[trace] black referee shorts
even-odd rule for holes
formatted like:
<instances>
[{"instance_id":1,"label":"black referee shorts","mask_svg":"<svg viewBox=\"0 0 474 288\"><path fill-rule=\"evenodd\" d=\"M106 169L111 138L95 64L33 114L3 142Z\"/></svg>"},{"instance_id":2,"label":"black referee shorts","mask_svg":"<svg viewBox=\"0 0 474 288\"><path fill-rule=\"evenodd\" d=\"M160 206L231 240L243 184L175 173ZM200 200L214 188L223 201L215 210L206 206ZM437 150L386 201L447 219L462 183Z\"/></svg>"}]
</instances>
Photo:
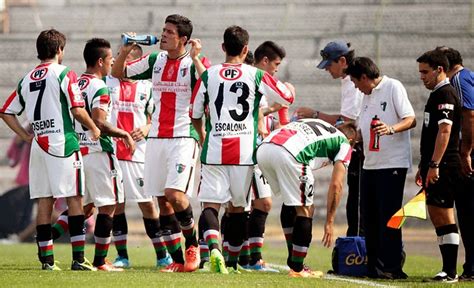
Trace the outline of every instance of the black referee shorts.
<instances>
[{"instance_id":1,"label":"black referee shorts","mask_svg":"<svg viewBox=\"0 0 474 288\"><path fill-rule=\"evenodd\" d=\"M428 187L425 187L426 197L426 204L442 208L453 208L455 196L459 188L461 182L460 169L461 169L460 165L454 164L441 163L439 169L439 180L433 184L429 182ZM428 167L422 167L420 172L424 186L425 185Z\"/></svg>"}]
</instances>

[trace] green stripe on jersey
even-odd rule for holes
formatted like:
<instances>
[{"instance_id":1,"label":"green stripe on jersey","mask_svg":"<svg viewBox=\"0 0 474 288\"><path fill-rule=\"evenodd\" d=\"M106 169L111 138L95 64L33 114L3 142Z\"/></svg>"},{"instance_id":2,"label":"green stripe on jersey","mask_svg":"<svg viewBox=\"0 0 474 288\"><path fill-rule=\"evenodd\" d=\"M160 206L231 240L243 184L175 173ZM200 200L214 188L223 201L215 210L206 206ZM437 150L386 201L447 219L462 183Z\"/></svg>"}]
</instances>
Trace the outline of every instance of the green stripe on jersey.
<instances>
[{"instance_id":1,"label":"green stripe on jersey","mask_svg":"<svg viewBox=\"0 0 474 288\"><path fill-rule=\"evenodd\" d=\"M109 95L109 92L108 87L103 87L96 91L96 92L92 99L91 104L91 106L94 101L94 99L100 96L105 95Z\"/></svg>"},{"instance_id":2,"label":"green stripe on jersey","mask_svg":"<svg viewBox=\"0 0 474 288\"><path fill-rule=\"evenodd\" d=\"M66 96L60 88L60 96L61 110L63 126L64 135L65 139L64 152L64 157L68 157L74 153L75 151L79 151L79 144L78 137L73 127L73 122L70 113L68 102Z\"/></svg>"},{"instance_id":3,"label":"green stripe on jersey","mask_svg":"<svg viewBox=\"0 0 474 288\"><path fill-rule=\"evenodd\" d=\"M205 164L207 163L206 159L207 159L209 135L212 128L210 121L210 117L206 117L205 122L205 126L206 136L203 145L201 153L201 162ZM208 84L208 74L207 69L201 76L202 85L206 86L206 90L207 90ZM207 92L207 91L204 94L204 104L205 108L208 105L209 101L209 96Z\"/></svg>"},{"instance_id":4,"label":"green stripe on jersey","mask_svg":"<svg viewBox=\"0 0 474 288\"><path fill-rule=\"evenodd\" d=\"M18 114L18 115L22 114L23 110L24 112L25 106L25 102L22 94L21 93L22 84L24 79L25 78L21 79L17 87L17 91L19 98L20 104L21 104L23 108L21 110Z\"/></svg>"},{"instance_id":5,"label":"green stripe on jersey","mask_svg":"<svg viewBox=\"0 0 474 288\"><path fill-rule=\"evenodd\" d=\"M308 164L313 159L317 157L323 158L327 158L333 161L339 150L341 143L348 142L346 138L342 136L333 137L324 139L315 142L307 146L296 155L296 160L301 163Z\"/></svg>"},{"instance_id":6,"label":"green stripe on jersey","mask_svg":"<svg viewBox=\"0 0 474 288\"><path fill-rule=\"evenodd\" d=\"M156 63L157 55L158 57L158 52L152 52L148 57L148 62L149 66L147 70L140 74L138 74L127 78L129 78L135 80L142 80L151 79L152 77L154 64Z\"/></svg>"},{"instance_id":7,"label":"green stripe on jersey","mask_svg":"<svg viewBox=\"0 0 474 288\"><path fill-rule=\"evenodd\" d=\"M264 75L264 71L257 69L255 77L255 98L253 115L254 119L254 133L253 142L254 152L252 156L253 163L256 164L256 152L255 148L257 145L258 128L259 106L260 100L261 102L262 94L257 90L260 85Z\"/></svg>"}]
</instances>

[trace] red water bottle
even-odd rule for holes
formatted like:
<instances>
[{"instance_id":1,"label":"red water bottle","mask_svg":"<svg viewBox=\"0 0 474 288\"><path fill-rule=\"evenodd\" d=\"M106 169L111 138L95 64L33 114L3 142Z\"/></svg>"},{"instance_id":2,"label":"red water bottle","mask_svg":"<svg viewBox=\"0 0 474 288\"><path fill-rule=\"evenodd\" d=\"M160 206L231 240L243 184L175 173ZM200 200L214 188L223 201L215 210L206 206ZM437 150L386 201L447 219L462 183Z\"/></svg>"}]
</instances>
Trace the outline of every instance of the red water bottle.
<instances>
[{"instance_id":1,"label":"red water bottle","mask_svg":"<svg viewBox=\"0 0 474 288\"><path fill-rule=\"evenodd\" d=\"M370 133L369 150L371 151L378 152L380 149L380 141L379 143L380 138L379 134L375 133L374 129L377 124L379 123L380 119L379 119L376 114L372 119L371 123L370 124Z\"/></svg>"},{"instance_id":2,"label":"red water bottle","mask_svg":"<svg viewBox=\"0 0 474 288\"><path fill-rule=\"evenodd\" d=\"M285 125L289 123L290 121L288 110L288 107L284 106L279 110L278 109L279 121L281 125Z\"/></svg>"}]
</instances>

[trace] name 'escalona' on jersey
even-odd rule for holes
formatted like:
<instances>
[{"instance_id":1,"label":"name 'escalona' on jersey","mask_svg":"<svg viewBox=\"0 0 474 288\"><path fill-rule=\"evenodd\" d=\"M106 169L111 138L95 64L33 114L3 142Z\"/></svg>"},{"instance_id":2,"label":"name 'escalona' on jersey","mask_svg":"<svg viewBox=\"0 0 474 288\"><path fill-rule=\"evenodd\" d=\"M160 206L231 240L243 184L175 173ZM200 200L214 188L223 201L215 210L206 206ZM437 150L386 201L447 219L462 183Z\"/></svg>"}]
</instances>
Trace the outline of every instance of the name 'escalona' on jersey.
<instances>
[{"instance_id":1,"label":"name 'escalona' on jersey","mask_svg":"<svg viewBox=\"0 0 474 288\"><path fill-rule=\"evenodd\" d=\"M216 123L215 126L215 130L216 132L225 131L242 131L247 130L245 123Z\"/></svg>"}]
</instances>

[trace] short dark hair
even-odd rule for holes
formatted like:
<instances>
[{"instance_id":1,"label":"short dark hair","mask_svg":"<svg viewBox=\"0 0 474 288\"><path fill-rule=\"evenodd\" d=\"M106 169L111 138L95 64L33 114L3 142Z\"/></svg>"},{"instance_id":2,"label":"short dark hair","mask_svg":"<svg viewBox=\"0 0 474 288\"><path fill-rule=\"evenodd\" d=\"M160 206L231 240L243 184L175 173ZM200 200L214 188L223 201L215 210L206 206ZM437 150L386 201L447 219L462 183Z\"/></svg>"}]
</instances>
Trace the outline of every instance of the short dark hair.
<instances>
[{"instance_id":1,"label":"short dark hair","mask_svg":"<svg viewBox=\"0 0 474 288\"><path fill-rule=\"evenodd\" d=\"M360 80L363 74L364 74L370 79L377 79L380 75L380 71L376 64L369 58L367 57L355 57L354 60L349 63L347 68L345 72L348 75L359 80Z\"/></svg>"},{"instance_id":2,"label":"short dark hair","mask_svg":"<svg viewBox=\"0 0 474 288\"><path fill-rule=\"evenodd\" d=\"M459 51L453 48L448 47L444 46L439 46L434 49L437 50L438 50L444 53L444 54L447 58L449 63L449 70L452 70L454 65L463 65L463 60L461 55Z\"/></svg>"},{"instance_id":3,"label":"short dark hair","mask_svg":"<svg viewBox=\"0 0 474 288\"><path fill-rule=\"evenodd\" d=\"M275 42L271 41L266 41L259 45L255 51L255 63L259 63L264 57L266 57L271 61L275 60L278 56L281 60L282 59L286 56L286 52L284 48L280 46L278 46Z\"/></svg>"},{"instance_id":4,"label":"short dark hair","mask_svg":"<svg viewBox=\"0 0 474 288\"><path fill-rule=\"evenodd\" d=\"M448 59L442 51L438 49L434 49L426 52L424 54L417 58L417 62L420 63L425 63L429 65L432 69L437 69L438 67L442 67L445 72L448 71L449 66L449 62Z\"/></svg>"},{"instance_id":5,"label":"short dark hair","mask_svg":"<svg viewBox=\"0 0 474 288\"><path fill-rule=\"evenodd\" d=\"M190 39L193 31L193 26L191 20L184 16L176 14L173 14L168 16L165 20L165 23L170 23L176 25L178 34L180 38L181 37L186 36L188 41Z\"/></svg>"},{"instance_id":6,"label":"short dark hair","mask_svg":"<svg viewBox=\"0 0 474 288\"><path fill-rule=\"evenodd\" d=\"M251 51L248 51L248 53L245 58L244 63L250 65L254 65L255 62L254 55Z\"/></svg>"},{"instance_id":7,"label":"short dark hair","mask_svg":"<svg viewBox=\"0 0 474 288\"><path fill-rule=\"evenodd\" d=\"M226 50L226 54L230 56L238 56L242 51L245 46L248 45L249 39L249 34L246 30L239 26L234 25L229 27L225 30L224 37L224 46Z\"/></svg>"},{"instance_id":8,"label":"short dark hair","mask_svg":"<svg viewBox=\"0 0 474 288\"><path fill-rule=\"evenodd\" d=\"M54 29L48 29L50 30L45 30L40 33L37 39L36 44L37 54L38 52L37 58L41 60L45 60L54 58L58 52L59 49L63 50L66 43L66 39L65 35L58 31Z\"/></svg>"},{"instance_id":9,"label":"short dark hair","mask_svg":"<svg viewBox=\"0 0 474 288\"><path fill-rule=\"evenodd\" d=\"M110 42L106 40L101 38L93 38L89 40L88 40L86 44L83 52L83 56L86 63L87 67L94 67L99 59L104 59L107 55L107 50L111 48Z\"/></svg>"},{"instance_id":10,"label":"short dark hair","mask_svg":"<svg viewBox=\"0 0 474 288\"><path fill-rule=\"evenodd\" d=\"M335 127L339 130L344 134L349 141L351 146L355 146L353 145L357 142L358 134L358 130L356 126L353 122L346 122L342 124L341 124Z\"/></svg>"},{"instance_id":11,"label":"short dark hair","mask_svg":"<svg viewBox=\"0 0 474 288\"><path fill-rule=\"evenodd\" d=\"M349 50L348 52L342 55L337 59L334 61L338 62L341 57L345 57L346 61L347 64L351 63L354 59L355 54L354 50ZM350 48L351 47L351 43L347 43L348 48Z\"/></svg>"}]
</instances>

